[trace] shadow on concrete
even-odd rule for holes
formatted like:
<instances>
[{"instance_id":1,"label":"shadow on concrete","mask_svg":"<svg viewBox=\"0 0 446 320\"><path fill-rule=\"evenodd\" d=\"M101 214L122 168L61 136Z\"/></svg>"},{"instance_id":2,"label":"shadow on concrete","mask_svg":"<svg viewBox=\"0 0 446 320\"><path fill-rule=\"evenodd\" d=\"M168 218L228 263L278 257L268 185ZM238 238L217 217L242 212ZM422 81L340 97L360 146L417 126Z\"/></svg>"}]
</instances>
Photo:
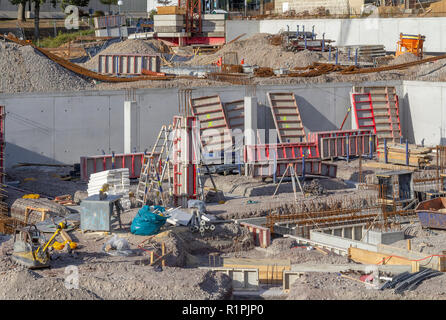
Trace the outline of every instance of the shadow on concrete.
<instances>
[{"instance_id":1,"label":"shadow on concrete","mask_svg":"<svg viewBox=\"0 0 446 320\"><path fill-rule=\"evenodd\" d=\"M295 94L297 105L298 103L299 110L301 114L301 118L304 126L308 131L313 132L319 131L338 130L337 125L332 122L315 108L315 107L304 98Z\"/></svg>"},{"instance_id":2,"label":"shadow on concrete","mask_svg":"<svg viewBox=\"0 0 446 320\"><path fill-rule=\"evenodd\" d=\"M400 110L402 106L403 104L404 108L404 118L403 120L400 116L400 119L401 130L404 136L409 142L410 143L415 143L415 141L413 125L411 112L409 99L408 98L408 94L406 93L402 99L403 103L402 105L400 103ZM401 109L400 111L400 115L401 115Z\"/></svg>"},{"instance_id":3,"label":"shadow on concrete","mask_svg":"<svg viewBox=\"0 0 446 320\"><path fill-rule=\"evenodd\" d=\"M26 162L33 163L58 164L64 164L61 162L53 159L30 150L24 148L10 142L6 142L5 147L5 168L9 168L18 163L22 163Z\"/></svg>"}]
</instances>

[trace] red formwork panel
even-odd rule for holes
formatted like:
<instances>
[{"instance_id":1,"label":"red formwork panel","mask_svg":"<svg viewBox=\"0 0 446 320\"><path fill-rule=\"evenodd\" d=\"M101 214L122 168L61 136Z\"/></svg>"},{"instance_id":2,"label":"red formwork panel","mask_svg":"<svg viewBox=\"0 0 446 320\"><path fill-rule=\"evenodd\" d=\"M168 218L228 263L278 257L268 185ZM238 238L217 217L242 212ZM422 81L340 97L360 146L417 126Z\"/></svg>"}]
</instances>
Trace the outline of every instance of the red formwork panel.
<instances>
[{"instance_id":1,"label":"red formwork panel","mask_svg":"<svg viewBox=\"0 0 446 320\"><path fill-rule=\"evenodd\" d=\"M246 163L253 163L257 162L290 160L302 159L305 154L306 159L316 159L320 158L317 142L303 142L301 143L287 143L275 144L249 145L245 146L245 150L244 159Z\"/></svg>"},{"instance_id":2,"label":"red formwork panel","mask_svg":"<svg viewBox=\"0 0 446 320\"><path fill-rule=\"evenodd\" d=\"M249 233L252 235L255 246L259 246L262 248L267 248L271 243L271 233L269 228L264 227L252 224L245 222L240 222L240 226L244 227L244 228L248 229Z\"/></svg>"},{"instance_id":3,"label":"red formwork panel","mask_svg":"<svg viewBox=\"0 0 446 320\"><path fill-rule=\"evenodd\" d=\"M169 37L155 36L155 39L158 39L163 41L173 46L179 46L180 42L181 41L182 41L182 45L205 44L203 45L224 45L226 41L224 37L185 37L181 38L182 40L178 37Z\"/></svg>"},{"instance_id":4,"label":"red formwork panel","mask_svg":"<svg viewBox=\"0 0 446 320\"><path fill-rule=\"evenodd\" d=\"M101 155L84 157L80 157L81 180L88 182L90 175L97 172L109 170L113 169L128 168L129 170L129 178L139 178L144 159L144 153L132 153L130 154Z\"/></svg>"},{"instance_id":5,"label":"red formwork panel","mask_svg":"<svg viewBox=\"0 0 446 320\"><path fill-rule=\"evenodd\" d=\"M373 130L374 133L376 133L376 127L374 114L373 109L373 105L371 95L370 93L352 93L352 97L353 111L355 115L356 123L358 129L366 129Z\"/></svg>"},{"instance_id":6,"label":"red formwork panel","mask_svg":"<svg viewBox=\"0 0 446 320\"><path fill-rule=\"evenodd\" d=\"M372 152L376 152L376 136L371 129L360 129L358 130L339 130L318 132L308 133L308 140L317 143L321 159L325 159L337 157L343 157L347 156L347 136L348 138L349 156L357 156L370 153L370 146L369 141L373 141L371 146Z\"/></svg>"},{"instance_id":7,"label":"red formwork panel","mask_svg":"<svg viewBox=\"0 0 446 320\"><path fill-rule=\"evenodd\" d=\"M275 175L279 177L284 174L288 165L292 164L295 171L297 175L302 175L303 171L303 160L293 160L295 161L278 162L275 167L273 162L249 164L250 168L250 175L253 177L271 177ZM320 159L314 159L310 160L305 160L305 175L317 175L326 176L330 177L335 178L337 174L337 165L335 164L322 162ZM290 171L289 169L286 176L290 176Z\"/></svg>"},{"instance_id":8,"label":"red formwork panel","mask_svg":"<svg viewBox=\"0 0 446 320\"><path fill-rule=\"evenodd\" d=\"M315 142L319 145L322 138L333 137L347 136L358 135L365 135L373 133L371 129L359 129L357 130L342 130L322 131L312 132L308 134L308 141Z\"/></svg>"}]
</instances>

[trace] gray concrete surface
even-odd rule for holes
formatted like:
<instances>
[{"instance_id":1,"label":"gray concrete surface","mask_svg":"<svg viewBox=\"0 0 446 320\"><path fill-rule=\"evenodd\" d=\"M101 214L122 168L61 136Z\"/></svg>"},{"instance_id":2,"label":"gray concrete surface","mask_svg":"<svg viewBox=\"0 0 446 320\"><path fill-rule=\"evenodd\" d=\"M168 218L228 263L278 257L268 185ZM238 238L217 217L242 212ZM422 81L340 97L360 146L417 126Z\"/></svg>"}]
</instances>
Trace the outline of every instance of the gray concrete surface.
<instances>
[{"instance_id":1,"label":"gray concrete surface","mask_svg":"<svg viewBox=\"0 0 446 320\"><path fill-rule=\"evenodd\" d=\"M45 93L0 94L0 104L6 107L5 135L6 141L5 158L7 168L19 162L78 163L81 156L115 152L121 154L124 150L124 89L114 91L94 91ZM350 105L349 93L353 83L326 83L306 85L257 86L255 91L258 103L257 122L259 129L266 129L265 136L269 137L269 129L274 127L266 93L270 91L291 91L295 93L306 132L338 129ZM385 85L395 85L400 99L400 114L403 136L411 142L421 143L424 138L425 145L435 145L445 141L446 133L446 102L443 97L446 82L390 81ZM137 105L140 148L137 152L150 150L162 125L171 122L174 115L178 114L178 88L167 89L136 89L135 94ZM245 86L223 86L221 87L202 87L193 89L193 97L219 94L223 103L244 98ZM385 82L369 82L361 85L383 85ZM348 118L344 129L349 129L351 122Z\"/></svg>"},{"instance_id":2,"label":"gray concrete surface","mask_svg":"<svg viewBox=\"0 0 446 320\"><path fill-rule=\"evenodd\" d=\"M376 252L378 251L376 245L370 244L356 240L351 239L340 236L333 235L321 232L317 230L310 230L310 240L345 249L347 250L349 247L353 247L371 251Z\"/></svg>"}]
</instances>

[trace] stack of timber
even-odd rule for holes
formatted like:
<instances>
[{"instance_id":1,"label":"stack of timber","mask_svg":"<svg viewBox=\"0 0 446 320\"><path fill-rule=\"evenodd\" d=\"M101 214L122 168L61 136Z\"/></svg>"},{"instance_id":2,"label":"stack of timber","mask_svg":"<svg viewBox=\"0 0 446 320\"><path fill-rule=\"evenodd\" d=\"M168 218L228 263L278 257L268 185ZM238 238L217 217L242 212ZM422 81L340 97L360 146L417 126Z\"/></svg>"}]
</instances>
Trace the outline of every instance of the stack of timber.
<instances>
[{"instance_id":1,"label":"stack of timber","mask_svg":"<svg viewBox=\"0 0 446 320\"><path fill-rule=\"evenodd\" d=\"M408 146L409 162L410 166L422 167L426 166L430 164L433 158L431 154L432 150L431 148L423 147L411 144ZM406 166L406 144L392 143L387 143L387 157L388 163L402 164ZM381 144L377 150L378 154L378 158L380 162L385 162L384 144Z\"/></svg>"}]
</instances>

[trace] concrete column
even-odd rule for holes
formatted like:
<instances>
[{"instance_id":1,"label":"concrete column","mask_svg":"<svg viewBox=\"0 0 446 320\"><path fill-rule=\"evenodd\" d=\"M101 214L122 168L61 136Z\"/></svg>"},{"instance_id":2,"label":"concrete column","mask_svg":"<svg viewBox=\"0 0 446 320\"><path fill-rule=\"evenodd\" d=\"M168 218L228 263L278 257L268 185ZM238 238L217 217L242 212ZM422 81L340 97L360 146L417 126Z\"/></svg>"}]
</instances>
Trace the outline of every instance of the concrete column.
<instances>
[{"instance_id":1,"label":"concrete column","mask_svg":"<svg viewBox=\"0 0 446 320\"><path fill-rule=\"evenodd\" d=\"M244 97L244 125L245 145L256 145L256 130L258 129L257 118L257 97Z\"/></svg>"},{"instance_id":2,"label":"concrete column","mask_svg":"<svg viewBox=\"0 0 446 320\"><path fill-rule=\"evenodd\" d=\"M245 144L246 146L251 145L256 145L256 131L258 127L257 120L257 97L253 97L245 96L244 99L244 132ZM248 168L249 164L245 163L245 175L248 176L249 172Z\"/></svg>"},{"instance_id":3,"label":"concrete column","mask_svg":"<svg viewBox=\"0 0 446 320\"><path fill-rule=\"evenodd\" d=\"M136 101L125 101L124 104L124 153L133 153L135 149L139 152L139 129L137 111L137 105Z\"/></svg>"}]
</instances>

